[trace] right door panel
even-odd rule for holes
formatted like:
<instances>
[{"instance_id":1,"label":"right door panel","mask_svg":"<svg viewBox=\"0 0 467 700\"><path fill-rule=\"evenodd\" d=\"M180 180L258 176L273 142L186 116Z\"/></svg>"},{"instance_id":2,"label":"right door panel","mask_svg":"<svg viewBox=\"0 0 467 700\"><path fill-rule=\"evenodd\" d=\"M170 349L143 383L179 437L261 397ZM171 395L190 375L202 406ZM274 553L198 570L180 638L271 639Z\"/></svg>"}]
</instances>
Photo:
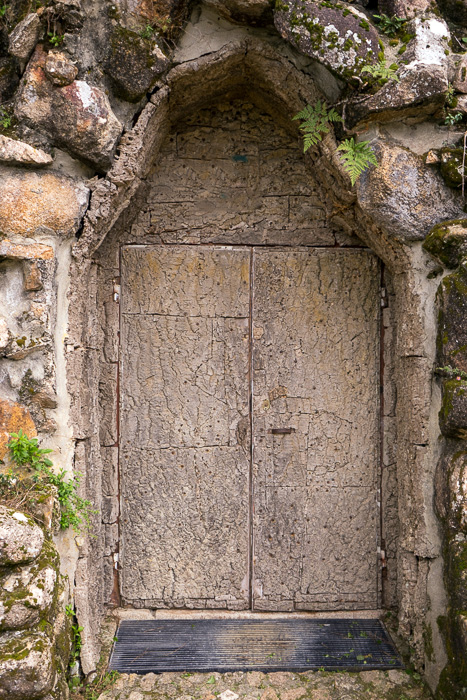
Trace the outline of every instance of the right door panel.
<instances>
[{"instance_id":1,"label":"right door panel","mask_svg":"<svg viewBox=\"0 0 467 700\"><path fill-rule=\"evenodd\" d=\"M379 389L380 385L379 262L373 254L363 250L297 249L258 249L254 250L253 289L253 607L257 610L323 609L338 610L378 607L378 571L379 515L377 497L379 462Z\"/></svg>"}]
</instances>

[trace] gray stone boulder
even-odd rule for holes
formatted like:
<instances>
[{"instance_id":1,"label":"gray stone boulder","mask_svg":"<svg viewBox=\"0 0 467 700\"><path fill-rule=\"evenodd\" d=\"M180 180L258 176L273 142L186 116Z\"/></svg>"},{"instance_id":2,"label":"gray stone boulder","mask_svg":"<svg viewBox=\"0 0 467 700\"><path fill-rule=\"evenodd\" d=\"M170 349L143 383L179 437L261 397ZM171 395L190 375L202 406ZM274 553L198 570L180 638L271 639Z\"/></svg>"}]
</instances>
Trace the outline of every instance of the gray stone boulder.
<instances>
[{"instance_id":1,"label":"gray stone boulder","mask_svg":"<svg viewBox=\"0 0 467 700\"><path fill-rule=\"evenodd\" d=\"M445 437L463 439L467 438L467 382L459 378L443 382L442 405L439 414L439 420L441 432Z\"/></svg>"},{"instance_id":2,"label":"gray stone boulder","mask_svg":"<svg viewBox=\"0 0 467 700\"><path fill-rule=\"evenodd\" d=\"M467 257L467 219L459 219L459 220L443 222L437 225L431 230L423 244L423 248L434 258L444 266L451 269L458 267L461 262Z\"/></svg>"},{"instance_id":3,"label":"gray stone boulder","mask_svg":"<svg viewBox=\"0 0 467 700\"><path fill-rule=\"evenodd\" d=\"M438 4L441 11L448 19L456 23L465 25L467 22L467 0L438 0Z\"/></svg>"},{"instance_id":4,"label":"gray stone boulder","mask_svg":"<svg viewBox=\"0 0 467 700\"><path fill-rule=\"evenodd\" d=\"M29 565L8 570L0 577L0 631L21 629L37 624L40 618L51 609L57 594L59 564L58 555L52 544L46 541L40 555L35 562Z\"/></svg>"},{"instance_id":5,"label":"gray stone boulder","mask_svg":"<svg viewBox=\"0 0 467 700\"><path fill-rule=\"evenodd\" d=\"M441 367L447 366L467 372L467 321L465 311L465 302L467 291L467 269L465 263L454 272L444 278L438 290L439 318L437 350L437 365ZM447 222L451 229L454 222Z\"/></svg>"},{"instance_id":6,"label":"gray stone boulder","mask_svg":"<svg viewBox=\"0 0 467 700\"><path fill-rule=\"evenodd\" d=\"M358 201L364 211L378 222L388 235L407 240L423 240L435 223L448 219L454 219L463 215L461 197L447 188L439 174L425 165L423 158L406 149L387 143L383 139L372 141L371 146L377 156L378 166L367 169L356 182Z\"/></svg>"},{"instance_id":7,"label":"gray stone boulder","mask_svg":"<svg viewBox=\"0 0 467 700\"><path fill-rule=\"evenodd\" d=\"M18 58L23 69L26 64L40 37L42 30L42 25L38 14L34 13L28 13L24 19L17 24L9 36L9 53Z\"/></svg>"},{"instance_id":8,"label":"gray stone boulder","mask_svg":"<svg viewBox=\"0 0 467 700\"><path fill-rule=\"evenodd\" d=\"M156 80L168 67L170 62L158 45L156 41L142 37L137 33L118 25L114 28L109 45L109 52L105 64L105 70L112 82L115 93L131 102L137 101L148 92Z\"/></svg>"},{"instance_id":9,"label":"gray stone boulder","mask_svg":"<svg viewBox=\"0 0 467 700\"><path fill-rule=\"evenodd\" d=\"M20 512L0 506L0 566L8 566L29 563L38 557L42 549L44 541L44 534L41 528L37 526L31 518Z\"/></svg>"},{"instance_id":10,"label":"gray stone boulder","mask_svg":"<svg viewBox=\"0 0 467 700\"><path fill-rule=\"evenodd\" d=\"M228 19L235 22L246 23L253 25L272 23L273 19L273 3L268 0L204 0L204 4Z\"/></svg>"},{"instance_id":11,"label":"gray stone boulder","mask_svg":"<svg viewBox=\"0 0 467 700\"><path fill-rule=\"evenodd\" d=\"M457 66L455 75L453 81L453 86L458 92L463 93L467 93L467 53L460 60Z\"/></svg>"},{"instance_id":12,"label":"gray stone boulder","mask_svg":"<svg viewBox=\"0 0 467 700\"><path fill-rule=\"evenodd\" d=\"M43 632L32 632L26 630L6 633L0 636L0 696L0 700L35 700L43 697L53 688L55 677L52 648L49 638Z\"/></svg>"},{"instance_id":13,"label":"gray stone boulder","mask_svg":"<svg viewBox=\"0 0 467 700\"><path fill-rule=\"evenodd\" d=\"M61 52L49 52L45 61L44 70L46 75L52 84L56 86L61 86L70 85L75 79L78 73L78 69L70 59Z\"/></svg>"},{"instance_id":14,"label":"gray stone boulder","mask_svg":"<svg viewBox=\"0 0 467 700\"><path fill-rule=\"evenodd\" d=\"M391 80L377 92L366 99L349 103L346 112L346 128L358 130L375 121L380 123L408 119L413 123L424 121L427 117L437 113L444 104L448 83L446 72L440 66L420 66L416 69L410 70L404 68L400 72L400 82Z\"/></svg>"},{"instance_id":15,"label":"gray stone boulder","mask_svg":"<svg viewBox=\"0 0 467 700\"><path fill-rule=\"evenodd\" d=\"M282 37L288 40L290 44L306 55L320 62L340 77L347 78L360 74L362 66L376 63L380 50L378 33L368 20L365 14L349 4L340 2L333 5L315 0L292 0L287 3L281 2L276 5L275 25Z\"/></svg>"},{"instance_id":16,"label":"gray stone boulder","mask_svg":"<svg viewBox=\"0 0 467 700\"><path fill-rule=\"evenodd\" d=\"M17 93L15 104L15 115L20 120L25 120L30 126L48 133L53 139L55 144L93 165L98 170L106 170L110 165L122 130L122 126L112 111L107 97L102 89L90 85L84 81L76 80L62 87L55 87L46 76L45 67L47 56L40 44L36 49L25 73L22 84Z\"/></svg>"},{"instance_id":17,"label":"gray stone boulder","mask_svg":"<svg viewBox=\"0 0 467 700\"><path fill-rule=\"evenodd\" d=\"M378 12L387 14L389 16L394 16L405 18L411 18L417 14L431 13L436 6L436 2L433 0L378 0Z\"/></svg>"},{"instance_id":18,"label":"gray stone boulder","mask_svg":"<svg viewBox=\"0 0 467 700\"><path fill-rule=\"evenodd\" d=\"M404 62L398 72L399 81L391 80L377 92L364 100L358 100L348 106L346 124L348 128L360 129L372 121L387 122L402 119L410 119L412 123L422 121L428 117L437 113L444 104L449 84L448 77L449 29L443 20L432 17L422 22L418 17L407 25L407 32L413 36L404 55Z\"/></svg>"},{"instance_id":19,"label":"gray stone boulder","mask_svg":"<svg viewBox=\"0 0 467 700\"><path fill-rule=\"evenodd\" d=\"M0 162L21 165L28 165L38 167L49 165L53 162L53 158L49 154L26 143L0 135Z\"/></svg>"}]
</instances>

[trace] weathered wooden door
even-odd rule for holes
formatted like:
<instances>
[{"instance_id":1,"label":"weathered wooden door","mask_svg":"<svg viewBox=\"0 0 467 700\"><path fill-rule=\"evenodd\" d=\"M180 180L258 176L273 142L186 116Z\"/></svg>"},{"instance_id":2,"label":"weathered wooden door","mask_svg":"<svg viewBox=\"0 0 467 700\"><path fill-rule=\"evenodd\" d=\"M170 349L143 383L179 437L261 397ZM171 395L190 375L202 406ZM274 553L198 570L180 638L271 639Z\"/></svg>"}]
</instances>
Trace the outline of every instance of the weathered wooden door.
<instances>
[{"instance_id":1,"label":"weathered wooden door","mask_svg":"<svg viewBox=\"0 0 467 700\"><path fill-rule=\"evenodd\" d=\"M377 258L365 250L289 249L201 246L124 246L122 253L122 304L120 392L120 448L122 507L122 593L127 601L145 605L271 610L368 608L377 606L377 486L379 442L379 282Z\"/></svg>"}]
</instances>

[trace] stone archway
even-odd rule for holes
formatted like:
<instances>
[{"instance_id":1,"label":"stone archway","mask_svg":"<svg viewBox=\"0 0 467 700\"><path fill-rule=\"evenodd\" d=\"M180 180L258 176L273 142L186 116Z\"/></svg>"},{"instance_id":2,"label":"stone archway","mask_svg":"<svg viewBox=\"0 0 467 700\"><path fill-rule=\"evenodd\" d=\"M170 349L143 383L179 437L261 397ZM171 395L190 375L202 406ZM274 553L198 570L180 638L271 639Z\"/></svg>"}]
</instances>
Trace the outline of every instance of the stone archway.
<instances>
[{"instance_id":1,"label":"stone archway","mask_svg":"<svg viewBox=\"0 0 467 700\"><path fill-rule=\"evenodd\" d=\"M288 60L261 42L247 41L225 47L221 51L176 67L168 76L167 84L154 94L132 131L122 139L120 156L110 174L96 186L82 235L74 250L74 278L70 314L70 346L78 349L68 355L72 390L74 418L85 439L80 443L76 460L93 464L86 474L91 491L102 494L104 522L107 526L98 541L79 562L77 600L82 619L92 628L91 617L98 619L113 590L118 552L117 540L118 502L116 490L116 398L117 370L114 352L116 338L103 336L96 301L99 262L93 256L104 240L128 230L145 200L148 174L173 123L209 102L247 97L290 131L289 118L304 105L319 96L312 78L296 70ZM397 465L397 480L399 551L397 561L399 628L415 646L419 660L423 654L423 624L432 624L443 605L430 591L442 590L439 539L432 501L437 429L435 423L438 401L432 398L432 372L434 353L434 304L435 284L426 280L427 264L417 247L379 228L362 207L369 189L361 192L357 203L334 155L333 139L330 135L308 161L318 175L329 224L341 232L354 233L381 258L392 278L391 303L396 327L394 376L397 389L397 404L384 421L397 436L397 455L388 455L388 462ZM109 275L103 307L108 320L117 313L112 303L112 294L119 294L119 281ZM80 582L92 578L96 596L92 603ZM82 418L101 425L100 435L90 434ZM89 571L103 572L105 563L105 589ZM432 604L427 618L420 614ZM394 396L387 396L387 406L394 402ZM100 405L96 387L101 387ZM442 658L433 667L434 676Z\"/></svg>"}]
</instances>

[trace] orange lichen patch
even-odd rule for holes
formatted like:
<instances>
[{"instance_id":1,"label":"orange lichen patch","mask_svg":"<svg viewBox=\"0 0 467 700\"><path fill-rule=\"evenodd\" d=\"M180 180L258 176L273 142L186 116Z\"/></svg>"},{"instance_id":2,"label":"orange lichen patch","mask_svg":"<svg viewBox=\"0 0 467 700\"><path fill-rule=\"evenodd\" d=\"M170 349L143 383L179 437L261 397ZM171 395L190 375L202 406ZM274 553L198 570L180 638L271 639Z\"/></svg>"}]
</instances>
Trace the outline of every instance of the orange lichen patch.
<instances>
[{"instance_id":1,"label":"orange lichen patch","mask_svg":"<svg viewBox=\"0 0 467 700\"><path fill-rule=\"evenodd\" d=\"M0 180L0 231L7 235L30 235L39 227L45 227L58 234L72 234L76 229L81 207L77 197L76 187L72 180L52 173L46 173L22 172L18 171L13 173L4 175Z\"/></svg>"},{"instance_id":2,"label":"orange lichen patch","mask_svg":"<svg viewBox=\"0 0 467 700\"><path fill-rule=\"evenodd\" d=\"M0 241L0 257L11 259L38 260L36 259L49 260L54 258L54 252L51 246L40 244L33 244L29 245L25 244L16 244L6 239Z\"/></svg>"},{"instance_id":3,"label":"orange lichen patch","mask_svg":"<svg viewBox=\"0 0 467 700\"><path fill-rule=\"evenodd\" d=\"M37 436L36 427L27 408L17 403L6 400L0 400L0 459L4 459L7 452L7 444L10 438L10 434L13 432L17 433L20 429L30 438Z\"/></svg>"}]
</instances>

